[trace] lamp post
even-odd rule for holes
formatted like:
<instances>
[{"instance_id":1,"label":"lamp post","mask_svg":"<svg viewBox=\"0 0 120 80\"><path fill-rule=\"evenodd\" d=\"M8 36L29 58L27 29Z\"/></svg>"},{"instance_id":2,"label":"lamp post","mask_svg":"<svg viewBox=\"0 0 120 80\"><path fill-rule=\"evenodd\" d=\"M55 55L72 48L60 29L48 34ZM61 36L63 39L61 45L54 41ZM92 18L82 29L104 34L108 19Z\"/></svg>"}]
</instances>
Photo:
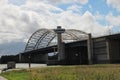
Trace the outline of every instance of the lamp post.
<instances>
[{"instance_id":1,"label":"lamp post","mask_svg":"<svg viewBox=\"0 0 120 80\"><path fill-rule=\"evenodd\" d=\"M53 30L57 33L57 38L58 50L58 61L64 60L65 55L64 57L64 54L63 50L62 46L63 48L62 41L62 35L61 34L65 32L65 29L62 29L61 26L57 26L57 27L58 28Z\"/></svg>"},{"instance_id":2,"label":"lamp post","mask_svg":"<svg viewBox=\"0 0 120 80\"><path fill-rule=\"evenodd\" d=\"M23 62L22 61L22 53L19 53L19 63Z\"/></svg>"},{"instance_id":3,"label":"lamp post","mask_svg":"<svg viewBox=\"0 0 120 80\"><path fill-rule=\"evenodd\" d=\"M55 48L57 47L53 47L54 54L55 56L56 50Z\"/></svg>"},{"instance_id":4,"label":"lamp post","mask_svg":"<svg viewBox=\"0 0 120 80\"><path fill-rule=\"evenodd\" d=\"M28 57L29 59L29 68L31 68L31 57L30 53Z\"/></svg>"}]
</instances>

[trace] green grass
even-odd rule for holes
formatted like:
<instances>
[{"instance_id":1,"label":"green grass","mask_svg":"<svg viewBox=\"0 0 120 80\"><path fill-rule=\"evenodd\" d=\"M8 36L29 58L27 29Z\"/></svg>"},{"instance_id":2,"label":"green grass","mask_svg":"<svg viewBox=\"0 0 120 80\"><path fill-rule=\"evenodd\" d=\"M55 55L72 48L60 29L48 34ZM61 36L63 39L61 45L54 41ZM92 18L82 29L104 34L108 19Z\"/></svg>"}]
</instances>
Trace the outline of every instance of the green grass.
<instances>
[{"instance_id":1,"label":"green grass","mask_svg":"<svg viewBox=\"0 0 120 80\"><path fill-rule=\"evenodd\" d=\"M8 79L9 80L29 80L30 74L30 72L26 70L13 70L15 71L10 71L2 73L1 75Z\"/></svg>"},{"instance_id":2,"label":"green grass","mask_svg":"<svg viewBox=\"0 0 120 80\"><path fill-rule=\"evenodd\" d=\"M7 80L120 80L120 65L88 65L90 66L86 65L80 65L78 66L69 66L53 67L37 68L32 69L28 70L12 71L3 73L2 75L7 78L9 79Z\"/></svg>"}]
</instances>

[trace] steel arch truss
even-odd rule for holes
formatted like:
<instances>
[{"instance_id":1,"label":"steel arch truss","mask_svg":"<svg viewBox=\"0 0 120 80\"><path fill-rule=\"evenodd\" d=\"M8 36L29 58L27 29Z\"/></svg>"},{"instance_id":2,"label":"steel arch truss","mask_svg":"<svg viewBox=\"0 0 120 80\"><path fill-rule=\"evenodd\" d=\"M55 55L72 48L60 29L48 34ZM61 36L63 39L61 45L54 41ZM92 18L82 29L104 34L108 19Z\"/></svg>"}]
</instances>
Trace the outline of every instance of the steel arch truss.
<instances>
[{"instance_id":1,"label":"steel arch truss","mask_svg":"<svg viewBox=\"0 0 120 80\"><path fill-rule=\"evenodd\" d=\"M44 48L48 46L55 45L57 44L57 42L56 38L57 40L56 36L57 38L56 34L53 29L41 29L32 34L30 38L27 43L25 50L25 52L37 49ZM67 42L83 40L88 38L88 34L82 31L71 29L69 29L65 31L66 32L62 34L62 38L63 42L67 43Z\"/></svg>"}]
</instances>

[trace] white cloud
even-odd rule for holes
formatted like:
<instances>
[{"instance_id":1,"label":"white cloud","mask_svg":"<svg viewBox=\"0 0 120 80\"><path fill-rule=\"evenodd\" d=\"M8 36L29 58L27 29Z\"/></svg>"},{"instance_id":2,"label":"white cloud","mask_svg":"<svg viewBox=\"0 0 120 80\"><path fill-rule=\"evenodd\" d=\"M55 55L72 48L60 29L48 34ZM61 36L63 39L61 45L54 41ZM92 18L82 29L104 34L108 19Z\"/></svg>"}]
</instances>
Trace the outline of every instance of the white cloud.
<instances>
[{"instance_id":1,"label":"white cloud","mask_svg":"<svg viewBox=\"0 0 120 80\"><path fill-rule=\"evenodd\" d=\"M8 42L23 42L30 37L32 33L36 31L37 29L44 28L56 28L56 26L60 26L59 25L67 29L70 28L75 29L82 30L89 33L94 33L92 34L96 36L100 35L107 34L107 26L104 26L98 23L96 19L100 19L99 18L93 15L88 11L87 10L84 14L80 14L81 8L81 6L75 5L68 7L66 11L63 10L55 5L50 4L46 1L48 0L34 0L36 1L31 0L27 0L26 4L24 4L20 6L18 6L11 4L8 3L7 0L1 0L0 3L0 16L1 14L0 23L0 44ZM75 1L83 3L87 3L87 0L73 0ZM61 0L62 4L63 3L67 3L66 0ZM79 12L79 14L74 12L75 11ZM72 0L67 1L70 2L72 2ZM55 1L57 0L51 0L51 1ZM59 2L60 0L58 1Z\"/></svg>"},{"instance_id":2,"label":"white cloud","mask_svg":"<svg viewBox=\"0 0 120 80\"><path fill-rule=\"evenodd\" d=\"M23 9L32 10L36 12L40 12L53 10L62 11L62 9L58 8L57 7L43 1L38 1L38 2L35 0L36 1L32 0L28 1L30 0L28 0L25 5L22 6Z\"/></svg>"},{"instance_id":3,"label":"white cloud","mask_svg":"<svg viewBox=\"0 0 120 80\"><path fill-rule=\"evenodd\" d=\"M65 4L70 3L77 2L81 4L85 4L88 3L88 0L45 0L54 4L59 4L64 3Z\"/></svg>"},{"instance_id":4,"label":"white cloud","mask_svg":"<svg viewBox=\"0 0 120 80\"><path fill-rule=\"evenodd\" d=\"M114 8L116 8L119 12L120 10L120 0L107 0L107 3L110 7L110 5Z\"/></svg>"},{"instance_id":5,"label":"white cloud","mask_svg":"<svg viewBox=\"0 0 120 80\"><path fill-rule=\"evenodd\" d=\"M8 0L0 0L0 5L4 5L4 4L8 3Z\"/></svg>"},{"instance_id":6,"label":"white cloud","mask_svg":"<svg viewBox=\"0 0 120 80\"><path fill-rule=\"evenodd\" d=\"M81 15L74 13L73 12L68 10L69 11L65 11L60 14L56 15L56 18L54 18L58 20L56 21L58 25L61 25L65 28L82 30L86 32L91 33L95 36L101 35L108 34L107 31L108 31L107 26L103 26L99 24L96 20L96 17L92 15L89 11L87 11L82 15Z\"/></svg>"},{"instance_id":7,"label":"white cloud","mask_svg":"<svg viewBox=\"0 0 120 80\"><path fill-rule=\"evenodd\" d=\"M67 10L69 10L73 12L73 13L76 12L74 13L79 13L80 15L82 7L77 5L73 5L67 8Z\"/></svg>"},{"instance_id":8,"label":"white cloud","mask_svg":"<svg viewBox=\"0 0 120 80\"><path fill-rule=\"evenodd\" d=\"M120 18L120 15L116 16L111 15L113 14L108 14L106 17L106 19L110 25L115 26L116 26L120 27L120 20L119 22Z\"/></svg>"}]
</instances>

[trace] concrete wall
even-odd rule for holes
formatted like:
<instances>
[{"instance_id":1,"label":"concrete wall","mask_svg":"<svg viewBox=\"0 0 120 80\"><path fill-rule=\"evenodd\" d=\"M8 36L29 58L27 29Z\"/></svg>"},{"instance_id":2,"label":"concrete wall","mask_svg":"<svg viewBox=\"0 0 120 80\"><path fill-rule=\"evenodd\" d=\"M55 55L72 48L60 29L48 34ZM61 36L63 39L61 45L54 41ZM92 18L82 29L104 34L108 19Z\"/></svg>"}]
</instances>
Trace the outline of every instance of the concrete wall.
<instances>
[{"instance_id":1,"label":"concrete wall","mask_svg":"<svg viewBox=\"0 0 120 80\"><path fill-rule=\"evenodd\" d=\"M107 41L105 37L102 38L99 38L93 39L93 63L108 63L109 61L109 60L107 56L108 55L107 52L107 43L106 45Z\"/></svg>"}]
</instances>

